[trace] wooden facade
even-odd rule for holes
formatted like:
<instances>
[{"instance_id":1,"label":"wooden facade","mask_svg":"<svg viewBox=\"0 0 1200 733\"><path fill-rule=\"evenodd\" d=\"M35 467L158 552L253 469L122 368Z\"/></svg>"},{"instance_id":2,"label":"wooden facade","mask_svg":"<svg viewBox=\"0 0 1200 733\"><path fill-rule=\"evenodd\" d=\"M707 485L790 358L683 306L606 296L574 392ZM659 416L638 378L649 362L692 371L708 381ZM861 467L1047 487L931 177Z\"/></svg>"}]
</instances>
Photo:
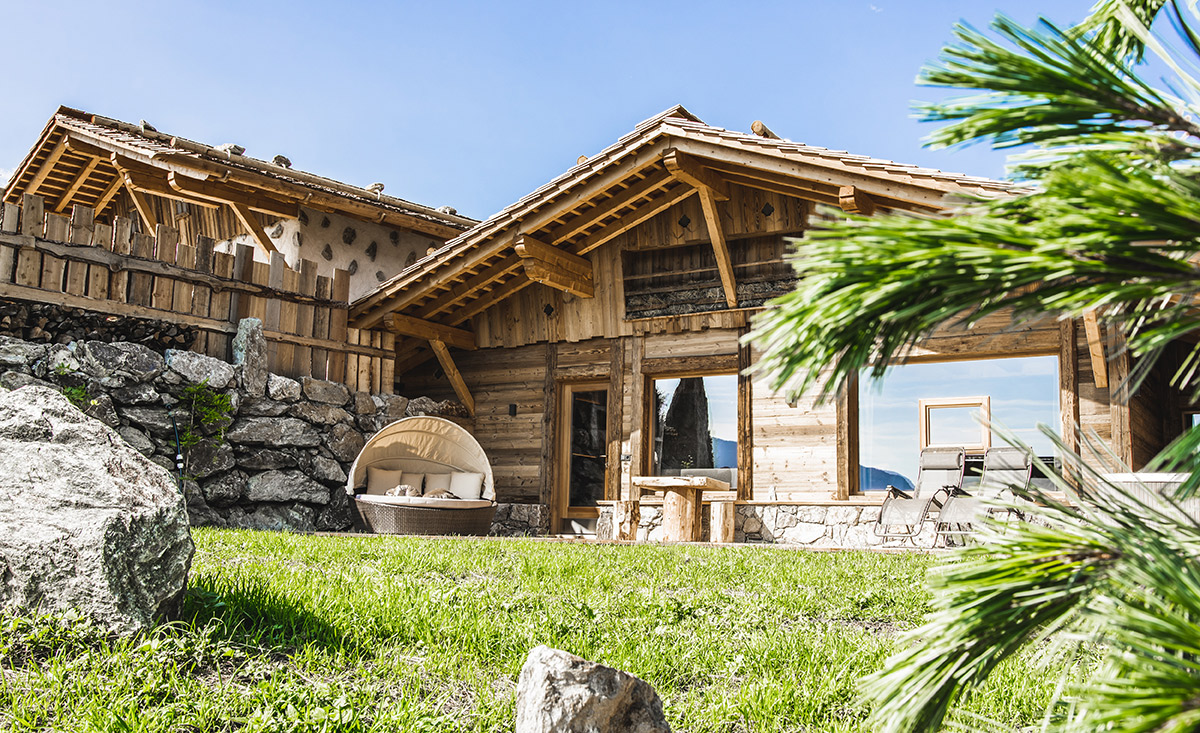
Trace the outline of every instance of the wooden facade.
<instances>
[{"instance_id":1,"label":"wooden facade","mask_svg":"<svg viewBox=\"0 0 1200 733\"><path fill-rule=\"evenodd\" d=\"M737 373L737 489L724 498L745 502L829 503L874 501L859 491L858 385L826 405L805 398L791 403L742 373L758 356L742 339L764 301L790 289L796 276L785 255L793 245L802 254L804 232L822 204L862 213L891 209L932 217L952 214L955 194L1005 195L1008 186L710 128L678 108L647 122L613 146L450 243L439 253L352 306L352 323L370 326L400 314L397 377L401 391L469 399L474 406L475 434L492 459L499 500L548 504L559 527L590 514L567 499L569 398L605 393L604 499L635 499L634 477L651 472L652 383L659 378ZM909 363L1033 356L1057 357L1062 434L1071 442L1093 432L1136 468L1180 431L1182 410L1164 417L1153 405L1170 391L1159 378L1128 404L1109 396L1130 366L1111 343L1100 353L1110 381L1098 386L1092 356L1096 341L1084 325L1045 319L1019 322L1001 312L968 328L951 326L926 339L906 357ZM418 326L453 330L465 348L432 352Z\"/></svg>"}]
</instances>

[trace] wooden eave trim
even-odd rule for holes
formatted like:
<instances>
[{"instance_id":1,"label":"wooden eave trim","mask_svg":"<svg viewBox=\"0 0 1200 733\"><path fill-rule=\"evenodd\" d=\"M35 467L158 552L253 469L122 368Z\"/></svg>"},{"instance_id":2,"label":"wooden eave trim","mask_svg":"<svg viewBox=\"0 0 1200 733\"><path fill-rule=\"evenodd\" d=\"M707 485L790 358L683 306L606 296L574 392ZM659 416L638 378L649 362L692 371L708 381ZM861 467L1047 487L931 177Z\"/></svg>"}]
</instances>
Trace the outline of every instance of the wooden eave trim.
<instances>
[{"instance_id":1,"label":"wooden eave trim","mask_svg":"<svg viewBox=\"0 0 1200 733\"><path fill-rule=\"evenodd\" d=\"M239 190L227 184L196 180L171 171L167 176L169 187L178 193L194 198L208 201L218 204L239 204L253 211L280 218L295 219L299 217L299 205L295 203L287 203L251 192Z\"/></svg>"},{"instance_id":2,"label":"wooden eave trim","mask_svg":"<svg viewBox=\"0 0 1200 733\"><path fill-rule=\"evenodd\" d=\"M839 189L838 197L839 205L848 214L860 214L869 216L875 213L876 209L875 203L871 196L854 186L844 186Z\"/></svg>"},{"instance_id":3,"label":"wooden eave trim","mask_svg":"<svg viewBox=\"0 0 1200 733\"><path fill-rule=\"evenodd\" d=\"M729 186L727 181L717 173L704 166L701 161L687 154L670 148L664 153L663 162L670 175L680 181L696 188L704 188L710 190L715 198L720 201L728 201L730 197Z\"/></svg>"}]
</instances>

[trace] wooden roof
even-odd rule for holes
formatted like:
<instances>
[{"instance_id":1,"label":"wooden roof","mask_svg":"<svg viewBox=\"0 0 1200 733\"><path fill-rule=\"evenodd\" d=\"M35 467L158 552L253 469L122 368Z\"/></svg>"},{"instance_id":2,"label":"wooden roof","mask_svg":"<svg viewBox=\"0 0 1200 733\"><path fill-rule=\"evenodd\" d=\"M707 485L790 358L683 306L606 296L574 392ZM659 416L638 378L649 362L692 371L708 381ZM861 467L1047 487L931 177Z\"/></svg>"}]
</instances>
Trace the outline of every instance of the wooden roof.
<instances>
[{"instance_id":1,"label":"wooden roof","mask_svg":"<svg viewBox=\"0 0 1200 733\"><path fill-rule=\"evenodd\" d=\"M147 126L135 125L61 106L45 127L39 139L10 180L2 200L16 203L24 193L36 193L47 199L47 209L61 212L78 203L93 208L99 217L123 186L135 194L147 193L210 207L226 204L264 213L295 218L300 203L313 208L409 229L444 239L454 237L475 224L476 220L378 193L157 131Z\"/></svg>"},{"instance_id":2,"label":"wooden roof","mask_svg":"<svg viewBox=\"0 0 1200 733\"><path fill-rule=\"evenodd\" d=\"M399 315L409 326L418 321L451 335L444 327L456 327L533 282L522 266L520 243L547 244L567 255L564 265L638 225L701 189L715 191L734 183L858 211L890 208L937 216L960 206L964 197L999 197L1014 190L1010 183L910 165L707 125L679 105L643 122L617 142L439 248L352 304L351 325L361 328L376 327Z\"/></svg>"}]
</instances>

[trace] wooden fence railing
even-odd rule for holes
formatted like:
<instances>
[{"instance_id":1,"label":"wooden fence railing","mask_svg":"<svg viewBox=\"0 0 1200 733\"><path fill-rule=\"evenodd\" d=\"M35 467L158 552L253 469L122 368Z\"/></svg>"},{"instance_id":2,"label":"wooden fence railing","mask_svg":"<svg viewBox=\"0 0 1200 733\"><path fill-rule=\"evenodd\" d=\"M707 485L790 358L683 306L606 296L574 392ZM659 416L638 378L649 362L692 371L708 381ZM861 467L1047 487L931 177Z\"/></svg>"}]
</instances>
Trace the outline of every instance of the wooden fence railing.
<instances>
[{"instance_id":1,"label":"wooden fence railing","mask_svg":"<svg viewBox=\"0 0 1200 733\"><path fill-rule=\"evenodd\" d=\"M134 232L130 220L118 216L111 225L95 222L92 209L75 205L69 218L45 211L42 197L26 194L20 206L5 202L0 210L0 297L81 308L101 313L149 319L194 327L200 332L191 350L228 360L239 319L250 317L262 319L271 372L295 378L307 376L343 383L352 390L391 394L394 380L394 333L348 328L349 273L338 269L332 278L318 275L316 262L302 259L299 271L289 268L280 253L272 253L270 264L253 260L253 247L238 244L233 255L214 251L214 240L201 236L192 244L181 242L178 230L160 224L153 235Z\"/></svg>"}]
</instances>

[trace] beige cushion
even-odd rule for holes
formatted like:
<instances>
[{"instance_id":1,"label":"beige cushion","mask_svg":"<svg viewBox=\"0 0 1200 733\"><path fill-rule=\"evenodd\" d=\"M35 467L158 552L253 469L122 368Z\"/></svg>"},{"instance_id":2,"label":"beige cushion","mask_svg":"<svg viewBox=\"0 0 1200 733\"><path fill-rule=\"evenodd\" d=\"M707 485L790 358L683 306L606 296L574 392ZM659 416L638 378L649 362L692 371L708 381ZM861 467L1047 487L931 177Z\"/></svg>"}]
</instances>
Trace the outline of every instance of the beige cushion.
<instances>
[{"instance_id":1,"label":"beige cushion","mask_svg":"<svg viewBox=\"0 0 1200 733\"><path fill-rule=\"evenodd\" d=\"M467 500L476 500L481 498L484 477L483 473L465 472L456 472L450 476L449 490L456 498Z\"/></svg>"},{"instance_id":2,"label":"beige cushion","mask_svg":"<svg viewBox=\"0 0 1200 733\"><path fill-rule=\"evenodd\" d=\"M455 509L476 509L491 506L492 502L485 500L470 500L422 497L392 496L360 495L355 500L371 503L410 506L426 508Z\"/></svg>"},{"instance_id":3,"label":"beige cushion","mask_svg":"<svg viewBox=\"0 0 1200 733\"><path fill-rule=\"evenodd\" d=\"M401 480L402 471L385 469L373 467L367 467L367 493L375 495L383 495L390 489L403 482Z\"/></svg>"},{"instance_id":4,"label":"beige cushion","mask_svg":"<svg viewBox=\"0 0 1200 733\"><path fill-rule=\"evenodd\" d=\"M425 474L406 471L404 471L402 475L401 480L397 483L415 487L423 491L423 485Z\"/></svg>"},{"instance_id":5,"label":"beige cushion","mask_svg":"<svg viewBox=\"0 0 1200 733\"><path fill-rule=\"evenodd\" d=\"M426 480L424 489L424 493L427 494L439 490L450 490L451 473L426 473Z\"/></svg>"}]
</instances>

